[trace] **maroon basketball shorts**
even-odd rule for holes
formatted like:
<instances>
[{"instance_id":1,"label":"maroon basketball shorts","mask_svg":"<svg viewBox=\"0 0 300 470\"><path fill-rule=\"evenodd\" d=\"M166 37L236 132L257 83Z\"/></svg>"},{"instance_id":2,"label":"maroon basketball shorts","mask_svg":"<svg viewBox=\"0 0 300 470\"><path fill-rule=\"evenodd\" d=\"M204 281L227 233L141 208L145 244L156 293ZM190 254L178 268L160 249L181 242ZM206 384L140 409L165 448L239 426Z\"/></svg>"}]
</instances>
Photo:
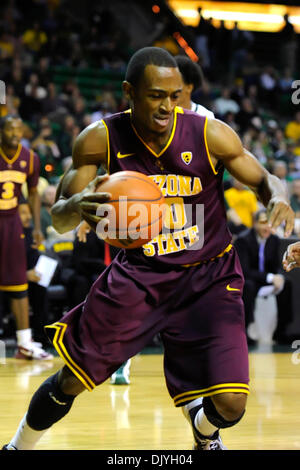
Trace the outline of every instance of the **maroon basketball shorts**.
<instances>
[{"instance_id":1,"label":"maroon basketball shorts","mask_svg":"<svg viewBox=\"0 0 300 470\"><path fill-rule=\"evenodd\" d=\"M242 299L243 277L239 261L233 248L221 257L207 263L188 268L178 267L163 273L149 269L145 264L135 265L130 264L124 252L119 254L93 285L86 301L67 313L60 321L46 327L46 331L58 353L73 372L90 391L97 385L105 381L122 363L142 350L160 332L164 347L164 370L168 390L176 406L181 406L198 397L228 392L236 392L249 393L248 362L248 353L244 321L244 311Z\"/></svg>"},{"instance_id":2,"label":"maroon basketball shorts","mask_svg":"<svg viewBox=\"0 0 300 470\"><path fill-rule=\"evenodd\" d=\"M22 225L17 211L15 213L8 215L0 215L0 291L15 292L21 293L26 291L28 287L26 271L27 271L26 249Z\"/></svg>"}]
</instances>

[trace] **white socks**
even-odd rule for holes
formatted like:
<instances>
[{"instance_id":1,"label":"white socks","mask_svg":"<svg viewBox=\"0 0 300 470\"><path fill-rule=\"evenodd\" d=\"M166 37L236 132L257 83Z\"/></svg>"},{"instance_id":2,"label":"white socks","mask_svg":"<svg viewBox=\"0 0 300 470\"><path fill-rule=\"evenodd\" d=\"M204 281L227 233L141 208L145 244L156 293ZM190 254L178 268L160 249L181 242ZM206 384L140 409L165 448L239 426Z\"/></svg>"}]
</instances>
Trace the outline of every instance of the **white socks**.
<instances>
[{"instance_id":1,"label":"white socks","mask_svg":"<svg viewBox=\"0 0 300 470\"><path fill-rule=\"evenodd\" d=\"M30 328L26 329L18 330L16 332L17 342L18 346L24 346L24 347L32 342L32 332Z\"/></svg>"},{"instance_id":2,"label":"white socks","mask_svg":"<svg viewBox=\"0 0 300 470\"><path fill-rule=\"evenodd\" d=\"M206 437L212 436L218 428L211 424L204 413L203 407L201 407L194 418L194 422L193 424L195 428L199 431L199 433ZM189 410L193 409L194 407L202 405L203 398L199 398L192 401L183 407L183 412L186 418L191 422L191 416L190 418Z\"/></svg>"},{"instance_id":3,"label":"white socks","mask_svg":"<svg viewBox=\"0 0 300 470\"><path fill-rule=\"evenodd\" d=\"M38 431L34 430L28 426L26 419L26 413L20 423L16 433L8 445L12 445L18 450L32 450L36 444L42 436L47 430Z\"/></svg>"},{"instance_id":4,"label":"white socks","mask_svg":"<svg viewBox=\"0 0 300 470\"><path fill-rule=\"evenodd\" d=\"M201 408L196 415L194 421L195 428L204 436L210 437L219 428L217 428L209 422L205 414L204 415L204 410L205 409Z\"/></svg>"}]
</instances>

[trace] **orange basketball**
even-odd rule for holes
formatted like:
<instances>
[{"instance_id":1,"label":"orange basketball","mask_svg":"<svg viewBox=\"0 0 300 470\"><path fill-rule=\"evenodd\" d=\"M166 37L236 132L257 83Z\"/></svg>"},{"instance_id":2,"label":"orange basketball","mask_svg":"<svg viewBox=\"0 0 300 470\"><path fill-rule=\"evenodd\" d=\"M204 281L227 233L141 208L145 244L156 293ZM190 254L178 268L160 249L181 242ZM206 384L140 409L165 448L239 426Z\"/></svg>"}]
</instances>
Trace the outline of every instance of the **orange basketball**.
<instances>
[{"instance_id":1,"label":"orange basketball","mask_svg":"<svg viewBox=\"0 0 300 470\"><path fill-rule=\"evenodd\" d=\"M111 199L106 203L102 204L97 212L97 215L106 219L98 223L96 230L97 235L108 243L119 248L132 249L140 247L158 235L162 229L165 210L165 201L160 189L158 186L150 177L138 172L132 171L122 171L110 175L108 179L102 183L97 187L96 191L111 193Z\"/></svg>"}]
</instances>

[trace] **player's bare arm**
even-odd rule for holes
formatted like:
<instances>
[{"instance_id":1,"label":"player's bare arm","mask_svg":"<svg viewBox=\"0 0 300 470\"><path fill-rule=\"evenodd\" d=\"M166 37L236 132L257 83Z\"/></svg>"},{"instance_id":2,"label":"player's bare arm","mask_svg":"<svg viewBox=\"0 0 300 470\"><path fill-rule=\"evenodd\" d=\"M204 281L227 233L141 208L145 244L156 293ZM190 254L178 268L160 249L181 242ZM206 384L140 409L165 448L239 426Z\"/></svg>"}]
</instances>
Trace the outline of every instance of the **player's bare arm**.
<instances>
[{"instance_id":1,"label":"player's bare arm","mask_svg":"<svg viewBox=\"0 0 300 470\"><path fill-rule=\"evenodd\" d=\"M33 237L34 245L36 248L41 244L44 239L44 238L43 234L41 230L40 219L40 211L41 203L40 198L37 187L31 187L29 188L28 189L28 201L31 211L33 219L33 225L34 227L32 233Z\"/></svg>"},{"instance_id":2,"label":"player's bare arm","mask_svg":"<svg viewBox=\"0 0 300 470\"><path fill-rule=\"evenodd\" d=\"M106 168L107 154L106 129L102 123L98 122L83 130L77 138L74 146L72 155L73 163L62 178L57 191L56 202L52 209L53 227L60 233L64 233L73 229L78 226L82 219L86 220L90 225L95 226L99 222L100 218L96 216L96 212L99 205L109 199L109 194L94 192L96 188L107 176L97 176L98 168L102 165Z\"/></svg>"},{"instance_id":3,"label":"player's bare arm","mask_svg":"<svg viewBox=\"0 0 300 470\"><path fill-rule=\"evenodd\" d=\"M278 178L268 172L250 152L243 148L242 142L238 136L229 126L218 120L210 119L207 125L207 140L208 148L214 167L220 160L224 164L225 168L237 179L253 190L259 199L267 209L269 222L272 228L276 229L281 223L285 222L285 237L289 236L293 230L294 222L294 213L289 204L289 201L285 189Z\"/></svg>"}]
</instances>

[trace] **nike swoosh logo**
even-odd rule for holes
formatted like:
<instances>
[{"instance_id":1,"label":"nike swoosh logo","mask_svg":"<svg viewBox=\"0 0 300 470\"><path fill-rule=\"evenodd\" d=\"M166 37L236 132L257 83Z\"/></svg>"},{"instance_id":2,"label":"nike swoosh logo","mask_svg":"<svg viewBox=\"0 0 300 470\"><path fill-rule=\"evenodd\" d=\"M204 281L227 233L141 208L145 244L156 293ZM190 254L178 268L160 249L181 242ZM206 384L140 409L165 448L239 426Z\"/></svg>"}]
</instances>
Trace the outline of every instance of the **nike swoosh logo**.
<instances>
[{"instance_id":1,"label":"nike swoosh logo","mask_svg":"<svg viewBox=\"0 0 300 470\"><path fill-rule=\"evenodd\" d=\"M241 290L237 288L233 288L229 286L231 285L229 283L226 287L227 290L230 291L239 291Z\"/></svg>"},{"instance_id":2,"label":"nike swoosh logo","mask_svg":"<svg viewBox=\"0 0 300 470\"><path fill-rule=\"evenodd\" d=\"M117 154L117 158L122 159L120 158L124 158L135 155L135 153L123 154L122 155L119 151Z\"/></svg>"}]
</instances>

